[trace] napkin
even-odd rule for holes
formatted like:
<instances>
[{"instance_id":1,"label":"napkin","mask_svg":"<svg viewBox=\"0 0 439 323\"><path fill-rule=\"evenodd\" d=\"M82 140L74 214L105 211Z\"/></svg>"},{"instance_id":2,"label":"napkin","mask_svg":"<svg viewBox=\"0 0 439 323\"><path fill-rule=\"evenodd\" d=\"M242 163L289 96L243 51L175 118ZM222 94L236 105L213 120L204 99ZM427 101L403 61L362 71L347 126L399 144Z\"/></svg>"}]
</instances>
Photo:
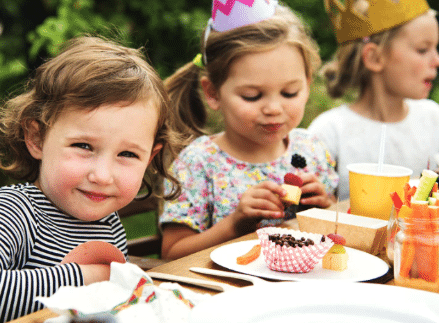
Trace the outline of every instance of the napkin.
<instances>
[{"instance_id":1,"label":"napkin","mask_svg":"<svg viewBox=\"0 0 439 323\"><path fill-rule=\"evenodd\" d=\"M175 283L163 283L158 287L152 284L152 280L142 269L133 264L112 262L111 267L110 280L79 287L66 286L59 289L56 293L49 297L36 297L41 302L52 311L61 316L49 319L45 323L56 323L69 322L73 319L77 320L98 319L120 323L128 322L132 323L149 321L153 323L158 322L162 323L173 322L188 322L191 309L198 304L212 295L196 293Z\"/></svg>"}]
</instances>

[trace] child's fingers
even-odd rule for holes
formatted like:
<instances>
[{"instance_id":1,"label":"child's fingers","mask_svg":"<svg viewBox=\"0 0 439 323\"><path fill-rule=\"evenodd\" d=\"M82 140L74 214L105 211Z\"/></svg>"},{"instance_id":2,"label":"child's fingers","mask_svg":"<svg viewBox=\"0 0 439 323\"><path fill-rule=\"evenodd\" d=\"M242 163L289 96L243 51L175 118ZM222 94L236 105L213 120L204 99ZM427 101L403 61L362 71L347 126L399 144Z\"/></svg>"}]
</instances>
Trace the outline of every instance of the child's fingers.
<instances>
[{"instance_id":1,"label":"child's fingers","mask_svg":"<svg viewBox=\"0 0 439 323\"><path fill-rule=\"evenodd\" d=\"M300 174L302 179L304 183L301 188L302 192L302 197L300 203L304 205L313 205L318 206L324 208L329 207L332 203L326 192L325 186L322 184L314 174L302 173L304 174Z\"/></svg>"},{"instance_id":2,"label":"child's fingers","mask_svg":"<svg viewBox=\"0 0 439 323\"><path fill-rule=\"evenodd\" d=\"M245 212L246 217L257 218L264 218L271 219L280 218L284 216L284 212L282 211L278 211L271 209L259 208L256 207L248 209Z\"/></svg>"},{"instance_id":3,"label":"child's fingers","mask_svg":"<svg viewBox=\"0 0 439 323\"><path fill-rule=\"evenodd\" d=\"M283 213L284 207L278 196L273 196L273 194L265 192L259 192L255 191L253 195L245 198L242 198L240 204L240 208L245 215L246 216L254 216L255 210L274 212L272 216L281 216Z\"/></svg>"},{"instance_id":4,"label":"child's fingers","mask_svg":"<svg viewBox=\"0 0 439 323\"><path fill-rule=\"evenodd\" d=\"M325 194L326 195L315 195L301 199L301 204L306 205L310 205L317 206L321 208L326 208L332 205L332 202L330 198Z\"/></svg>"},{"instance_id":5,"label":"child's fingers","mask_svg":"<svg viewBox=\"0 0 439 323\"><path fill-rule=\"evenodd\" d=\"M283 210L284 208L281 199L280 201L280 196L285 196L286 192L281 186L274 183L263 185L256 187L254 187L251 194L252 198L258 201L257 205L255 204L256 207L261 209L274 210L272 209Z\"/></svg>"},{"instance_id":6,"label":"child's fingers","mask_svg":"<svg viewBox=\"0 0 439 323\"><path fill-rule=\"evenodd\" d=\"M281 203L283 202L278 202L279 198L274 196L274 200L272 200L265 198L255 199L252 204L251 208L259 210L264 210L278 212L283 212L285 206Z\"/></svg>"},{"instance_id":7,"label":"child's fingers","mask_svg":"<svg viewBox=\"0 0 439 323\"><path fill-rule=\"evenodd\" d=\"M326 194L325 188L323 184L319 182L312 182L306 184L301 187L302 193L302 195L322 195Z\"/></svg>"},{"instance_id":8,"label":"child's fingers","mask_svg":"<svg viewBox=\"0 0 439 323\"><path fill-rule=\"evenodd\" d=\"M303 186L307 186L305 185L316 182L320 182L319 181L317 177L317 176L311 173L299 173L298 176L302 179L303 183Z\"/></svg>"},{"instance_id":9,"label":"child's fingers","mask_svg":"<svg viewBox=\"0 0 439 323\"><path fill-rule=\"evenodd\" d=\"M302 197L300 203L304 205L313 205L318 206L324 208L329 207L332 203L327 193L323 184L319 182L314 182L312 183L308 183L306 186L302 187Z\"/></svg>"},{"instance_id":10,"label":"child's fingers","mask_svg":"<svg viewBox=\"0 0 439 323\"><path fill-rule=\"evenodd\" d=\"M275 182L269 181L263 181L254 186L254 188L256 188L265 189L270 191L274 194L281 196L284 196L286 193L285 189L283 189L281 185L276 184Z\"/></svg>"},{"instance_id":11,"label":"child's fingers","mask_svg":"<svg viewBox=\"0 0 439 323\"><path fill-rule=\"evenodd\" d=\"M278 194L273 192L278 192L284 196L284 189L275 183L270 183L266 182L264 183L260 183L252 187L244 193L238 207L238 214L242 214L243 217L248 218L254 218L258 217L263 218L278 218L284 216L284 206L282 203Z\"/></svg>"},{"instance_id":12,"label":"child's fingers","mask_svg":"<svg viewBox=\"0 0 439 323\"><path fill-rule=\"evenodd\" d=\"M316 175L308 173L301 173L300 176L302 178L303 182L303 186L301 187L302 193L302 195L310 194L315 195L326 194L325 187L319 180Z\"/></svg>"}]
</instances>

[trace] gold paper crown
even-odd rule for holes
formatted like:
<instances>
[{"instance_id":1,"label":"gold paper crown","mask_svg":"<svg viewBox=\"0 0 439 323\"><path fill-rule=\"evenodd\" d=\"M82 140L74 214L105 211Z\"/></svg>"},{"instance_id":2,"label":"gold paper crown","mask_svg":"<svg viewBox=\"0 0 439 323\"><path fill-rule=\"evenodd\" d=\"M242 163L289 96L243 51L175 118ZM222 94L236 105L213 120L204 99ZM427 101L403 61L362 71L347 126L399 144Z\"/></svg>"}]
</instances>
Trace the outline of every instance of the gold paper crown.
<instances>
[{"instance_id":1,"label":"gold paper crown","mask_svg":"<svg viewBox=\"0 0 439 323\"><path fill-rule=\"evenodd\" d=\"M324 0L325 8L329 15L335 30L338 43L342 43L370 36L385 30L387 30L416 18L431 8L425 0L345 0L345 5L338 0Z\"/></svg>"}]
</instances>

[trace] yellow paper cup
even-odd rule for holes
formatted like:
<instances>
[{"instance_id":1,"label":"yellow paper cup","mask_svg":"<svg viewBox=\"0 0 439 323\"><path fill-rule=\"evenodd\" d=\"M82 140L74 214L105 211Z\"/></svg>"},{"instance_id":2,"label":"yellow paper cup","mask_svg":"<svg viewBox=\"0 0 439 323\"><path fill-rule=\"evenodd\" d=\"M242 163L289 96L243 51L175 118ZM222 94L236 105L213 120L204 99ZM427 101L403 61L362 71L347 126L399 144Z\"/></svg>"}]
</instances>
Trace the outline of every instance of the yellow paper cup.
<instances>
[{"instance_id":1,"label":"yellow paper cup","mask_svg":"<svg viewBox=\"0 0 439 323\"><path fill-rule=\"evenodd\" d=\"M403 188L405 183L409 181L410 177L413 172L412 170L401 166L383 164L381 172L378 171L378 164L370 163L360 163L356 164L350 164L347 166L349 173L350 208L352 214L388 220L389 218L393 202L389 194L396 191L402 200L403 197Z\"/></svg>"}]
</instances>

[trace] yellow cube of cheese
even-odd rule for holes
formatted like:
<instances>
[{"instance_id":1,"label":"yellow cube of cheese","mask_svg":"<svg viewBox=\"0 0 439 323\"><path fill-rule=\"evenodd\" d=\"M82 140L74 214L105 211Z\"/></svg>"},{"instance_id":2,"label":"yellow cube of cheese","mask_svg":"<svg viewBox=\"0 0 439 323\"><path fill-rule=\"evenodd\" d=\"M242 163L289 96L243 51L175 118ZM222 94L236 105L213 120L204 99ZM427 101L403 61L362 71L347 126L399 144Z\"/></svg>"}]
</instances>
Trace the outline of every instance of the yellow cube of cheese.
<instances>
[{"instance_id":1,"label":"yellow cube of cheese","mask_svg":"<svg viewBox=\"0 0 439 323\"><path fill-rule=\"evenodd\" d=\"M289 204L294 204L298 205L299 203L302 192L300 188L297 186L296 186L285 184L280 185L287 191L287 194L283 197L281 198L284 203Z\"/></svg>"}]
</instances>

